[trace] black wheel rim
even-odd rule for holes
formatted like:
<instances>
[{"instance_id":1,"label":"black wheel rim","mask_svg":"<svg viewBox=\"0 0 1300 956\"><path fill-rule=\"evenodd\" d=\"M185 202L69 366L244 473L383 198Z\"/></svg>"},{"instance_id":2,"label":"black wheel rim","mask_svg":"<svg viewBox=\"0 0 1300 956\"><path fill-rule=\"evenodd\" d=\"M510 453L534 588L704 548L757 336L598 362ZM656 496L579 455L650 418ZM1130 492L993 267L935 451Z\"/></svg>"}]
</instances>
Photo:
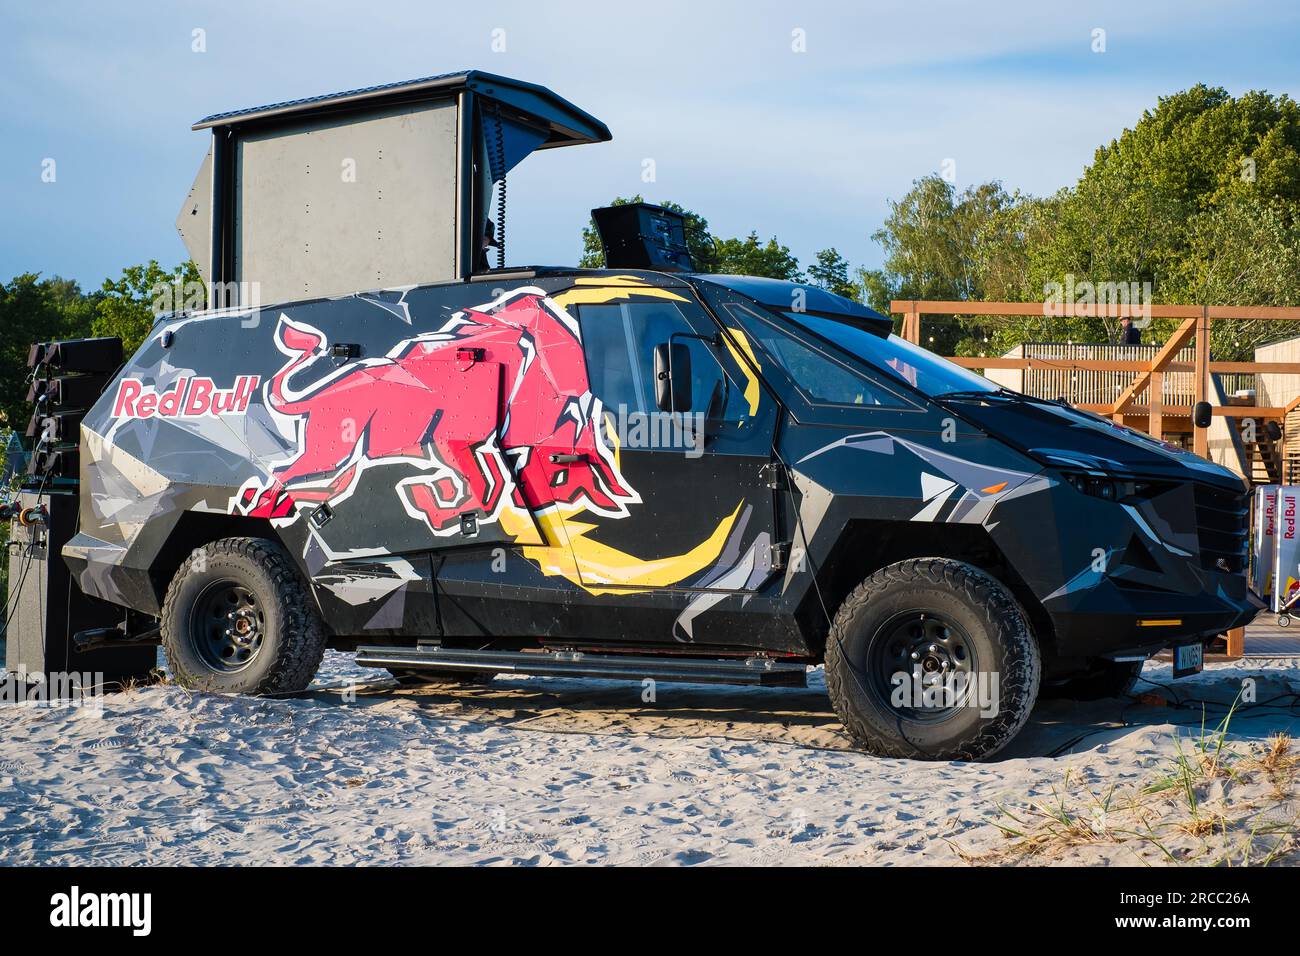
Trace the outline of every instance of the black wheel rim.
<instances>
[{"instance_id":1,"label":"black wheel rim","mask_svg":"<svg viewBox=\"0 0 1300 956\"><path fill-rule=\"evenodd\" d=\"M229 673L244 670L256 659L263 645L266 631L265 614L256 596L248 587L234 580L221 580L210 584L200 593L193 607L190 630L195 649L208 667L220 672Z\"/></svg>"},{"instance_id":2,"label":"black wheel rim","mask_svg":"<svg viewBox=\"0 0 1300 956\"><path fill-rule=\"evenodd\" d=\"M979 672L974 644L966 630L946 615L920 610L909 610L893 616L878 629L869 646L867 674L869 686L883 704L904 719L922 722L935 722L947 719L967 706L976 693L975 679ZM936 682L949 688L953 693L937 693L932 700L924 700L921 691ZM898 701L900 681L898 675L903 675L902 704Z\"/></svg>"}]
</instances>

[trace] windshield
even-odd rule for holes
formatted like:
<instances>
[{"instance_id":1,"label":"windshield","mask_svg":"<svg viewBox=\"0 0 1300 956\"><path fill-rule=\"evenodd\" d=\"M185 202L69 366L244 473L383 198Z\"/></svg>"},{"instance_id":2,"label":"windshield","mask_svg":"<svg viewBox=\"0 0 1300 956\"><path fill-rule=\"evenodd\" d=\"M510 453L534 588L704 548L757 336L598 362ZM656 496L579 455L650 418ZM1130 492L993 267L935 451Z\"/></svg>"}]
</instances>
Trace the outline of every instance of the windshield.
<instances>
[{"instance_id":1,"label":"windshield","mask_svg":"<svg viewBox=\"0 0 1300 956\"><path fill-rule=\"evenodd\" d=\"M875 368L905 382L928 396L934 397L957 392L990 392L999 390L999 385L977 374L948 361L923 348L892 334L887 338L845 323L807 313L783 312L787 318L826 339Z\"/></svg>"}]
</instances>

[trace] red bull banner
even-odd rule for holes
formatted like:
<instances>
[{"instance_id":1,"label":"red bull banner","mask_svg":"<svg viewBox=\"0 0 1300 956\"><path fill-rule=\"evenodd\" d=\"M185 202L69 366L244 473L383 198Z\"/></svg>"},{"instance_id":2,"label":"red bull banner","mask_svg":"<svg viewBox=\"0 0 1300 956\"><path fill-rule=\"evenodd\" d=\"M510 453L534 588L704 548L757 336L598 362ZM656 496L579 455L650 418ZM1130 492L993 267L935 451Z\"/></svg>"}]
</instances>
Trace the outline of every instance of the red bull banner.
<instances>
[{"instance_id":1,"label":"red bull banner","mask_svg":"<svg viewBox=\"0 0 1300 956\"><path fill-rule=\"evenodd\" d=\"M1274 612L1279 612L1288 606L1300 588L1300 486L1279 486L1275 493L1275 510L1273 579L1271 597L1271 607Z\"/></svg>"},{"instance_id":2,"label":"red bull banner","mask_svg":"<svg viewBox=\"0 0 1300 956\"><path fill-rule=\"evenodd\" d=\"M1267 598L1272 594L1273 570L1275 555L1276 508L1278 485L1262 485L1255 488L1252 503L1251 545L1250 550L1250 587L1260 598Z\"/></svg>"}]
</instances>

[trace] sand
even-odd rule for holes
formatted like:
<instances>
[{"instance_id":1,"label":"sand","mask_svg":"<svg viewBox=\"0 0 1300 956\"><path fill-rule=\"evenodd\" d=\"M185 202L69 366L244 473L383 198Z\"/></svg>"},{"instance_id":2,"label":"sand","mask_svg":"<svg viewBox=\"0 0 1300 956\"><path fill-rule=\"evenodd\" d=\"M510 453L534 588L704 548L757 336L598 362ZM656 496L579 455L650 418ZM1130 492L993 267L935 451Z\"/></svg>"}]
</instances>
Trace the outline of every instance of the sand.
<instances>
[{"instance_id":1,"label":"sand","mask_svg":"<svg viewBox=\"0 0 1300 956\"><path fill-rule=\"evenodd\" d=\"M24 704L0 706L0 864L307 864L954 865L1136 863L1289 862L1295 855L1289 756L1266 771L1251 763L1276 731L1296 732L1300 661L1283 659L1212 665L1191 680L1170 681L1168 665L1148 664L1143 676L1168 686L1182 706L1153 702L1041 703L1019 739L994 762L927 763L875 758L854 751L829 708L819 668L810 672L809 689L743 689L659 684L655 702L643 702L640 684L512 677L462 691L396 688L384 672L357 668L347 655L330 652L311 691L290 699L256 699L193 694L170 684L105 696L102 711ZM1256 703L1234 717L1219 766L1201 769L1201 700L1211 701L1211 728L1247 676L1256 680ZM1196 768L1190 792L1177 785L1179 747Z\"/></svg>"}]
</instances>

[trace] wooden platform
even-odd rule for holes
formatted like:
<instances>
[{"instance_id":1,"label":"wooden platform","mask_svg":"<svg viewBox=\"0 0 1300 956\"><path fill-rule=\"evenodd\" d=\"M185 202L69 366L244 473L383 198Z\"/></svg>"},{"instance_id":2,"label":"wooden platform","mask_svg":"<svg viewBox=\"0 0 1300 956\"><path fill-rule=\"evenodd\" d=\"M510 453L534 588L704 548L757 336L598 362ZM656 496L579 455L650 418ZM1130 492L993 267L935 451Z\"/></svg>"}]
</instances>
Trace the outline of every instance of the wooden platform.
<instances>
[{"instance_id":1,"label":"wooden platform","mask_svg":"<svg viewBox=\"0 0 1300 956\"><path fill-rule=\"evenodd\" d=\"M1226 641L1222 639L1206 646L1206 662L1219 662L1250 658L1300 657L1300 619L1293 619L1294 623L1288 629L1276 626L1276 614L1262 613L1245 631L1241 636L1233 635ZM1171 656L1166 653L1159 655L1162 660Z\"/></svg>"},{"instance_id":2,"label":"wooden platform","mask_svg":"<svg viewBox=\"0 0 1300 956\"><path fill-rule=\"evenodd\" d=\"M1259 616L1253 624L1246 628L1243 657L1293 657L1300 656L1300 620L1294 620L1289 628L1281 628L1276 625L1276 615L1265 613Z\"/></svg>"}]
</instances>

